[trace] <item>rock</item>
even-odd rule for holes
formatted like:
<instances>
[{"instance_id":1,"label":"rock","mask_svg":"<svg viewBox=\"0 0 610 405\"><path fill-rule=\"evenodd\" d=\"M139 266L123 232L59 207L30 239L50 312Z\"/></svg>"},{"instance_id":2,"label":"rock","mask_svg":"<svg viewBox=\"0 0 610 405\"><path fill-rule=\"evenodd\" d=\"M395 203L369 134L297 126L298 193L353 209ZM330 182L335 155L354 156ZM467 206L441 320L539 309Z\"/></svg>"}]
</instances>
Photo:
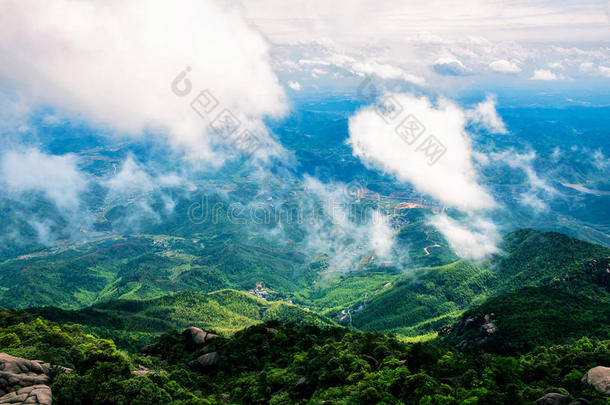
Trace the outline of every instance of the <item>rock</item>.
<instances>
[{"instance_id":1,"label":"rock","mask_svg":"<svg viewBox=\"0 0 610 405\"><path fill-rule=\"evenodd\" d=\"M18 386L23 387L27 387L46 384L49 380L48 374L53 368L50 364L35 360L30 360L9 355L5 353L0 353L0 395L5 395L14 392L13 387ZM60 372L68 373L72 371L67 368L56 366Z\"/></svg>"},{"instance_id":2,"label":"rock","mask_svg":"<svg viewBox=\"0 0 610 405\"><path fill-rule=\"evenodd\" d=\"M452 325L445 325L438 331L438 335L441 336L449 336L453 330L453 329Z\"/></svg>"},{"instance_id":3,"label":"rock","mask_svg":"<svg viewBox=\"0 0 610 405\"><path fill-rule=\"evenodd\" d=\"M610 367L597 366L589 370L583 377L581 381L584 385L585 384L592 386L595 390L604 395L610 396Z\"/></svg>"},{"instance_id":4,"label":"rock","mask_svg":"<svg viewBox=\"0 0 610 405\"><path fill-rule=\"evenodd\" d=\"M590 272L594 278L594 282L603 287L610 293L610 257L598 260L592 260L587 263L588 268Z\"/></svg>"},{"instance_id":5,"label":"rock","mask_svg":"<svg viewBox=\"0 0 610 405\"><path fill-rule=\"evenodd\" d=\"M207 332L206 332L201 329L192 326L187 328L182 332L185 337L187 342L187 347L191 350L197 349L218 336Z\"/></svg>"},{"instance_id":6,"label":"rock","mask_svg":"<svg viewBox=\"0 0 610 405\"><path fill-rule=\"evenodd\" d=\"M139 376L150 374L156 375L157 373L158 372L149 369L141 365L138 365L138 370L136 370L132 371L132 374Z\"/></svg>"},{"instance_id":7,"label":"rock","mask_svg":"<svg viewBox=\"0 0 610 405\"><path fill-rule=\"evenodd\" d=\"M548 393L534 402L534 405L562 405L564 402L568 397L565 395L558 393Z\"/></svg>"},{"instance_id":8,"label":"rock","mask_svg":"<svg viewBox=\"0 0 610 405\"><path fill-rule=\"evenodd\" d=\"M202 370L216 365L220 360L220 356L218 352L212 352L210 353L204 354L198 357L197 359L190 362L189 365L192 369L197 369Z\"/></svg>"},{"instance_id":9,"label":"rock","mask_svg":"<svg viewBox=\"0 0 610 405\"><path fill-rule=\"evenodd\" d=\"M584 398L578 398L568 404L569 405L591 405L591 402Z\"/></svg>"},{"instance_id":10,"label":"rock","mask_svg":"<svg viewBox=\"0 0 610 405\"><path fill-rule=\"evenodd\" d=\"M481 326L482 331L488 334L492 334L496 332L498 329L495 323L491 322L489 322Z\"/></svg>"},{"instance_id":11,"label":"rock","mask_svg":"<svg viewBox=\"0 0 610 405\"><path fill-rule=\"evenodd\" d=\"M12 392L1 397L0 398L0 404L17 404L48 405L52 405L52 394L50 388L46 385L39 384L19 389L17 392Z\"/></svg>"},{"instance_id":12,"label":"rock","mask_svg":"<svg viewBox=\"0 0 610 405\"><path fill-rule=\"evenodd\" d=\"M306 377L302 377L296 382L295 387L296 388L298 388L303 386L308 383L308 381Z\"/></svg>"}]
</instances>

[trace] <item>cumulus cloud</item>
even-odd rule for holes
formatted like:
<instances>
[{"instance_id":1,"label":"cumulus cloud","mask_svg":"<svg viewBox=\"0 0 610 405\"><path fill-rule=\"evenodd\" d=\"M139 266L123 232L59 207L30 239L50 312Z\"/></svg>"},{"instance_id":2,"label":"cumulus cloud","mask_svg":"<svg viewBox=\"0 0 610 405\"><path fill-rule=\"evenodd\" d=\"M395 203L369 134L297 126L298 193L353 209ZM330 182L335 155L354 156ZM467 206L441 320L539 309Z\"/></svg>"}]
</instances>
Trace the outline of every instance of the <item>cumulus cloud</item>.
<instances>
[{"instance_id":1,"label":"cumulus cloud","mask_svg":"<svg viewBox=\"0 0 610 405\"><path fill-rule=\"evenodd\" d=\"M579 66L579 70L584 73L591 72L594 68L594 64L591 62L582 62Z\"/></svg>"},{"instance_id":2,"label":"cumulus cloud","mask_svg":"<svg viewBox=\"0 0 610 405\"><path fill-rule=\"evenodd\" d=\"M462 223L444 214L440 214L431 218L431 222L444 236L452 249L461 257L476 260L480 260L492 254L499 253L498 244L501 238L496 227L492 222L476 217L471 217Z\"/></svg>"},{"instance_id":3,"label":"cumulus cloud","mask_svg":"<svg viewBox=\"0 0 610 405\"><path fill-rule=\"evenodd\" d=\"M490 63L489 66L490 69L496 72L507 73L517 73L521 72L521 68L515 63L507 60L501 59L503 60L496 60Z\"/></svg>"},{"instance_id":4,"label":"cumulus cloud","mask_svg":"<svg viewBox=\"0 0 610 405\"><path fill-rule=\"evenodd\" d=\"M370 59L363 62L356 62L350 68L357 73L370 75L374 74L383 79L398 79L421 86L426 84L425 78L405 72L404 70L396 66L379 62Z\"/></svg>"},{"instance_id":5,"label":"cumulus cloud","mask_svg":"<svg viewBox=\"0 0 610 405\"><path fill-rule=\"evenodd\" d=\"M472 72L472 70L464 65L460 60L453 58L440 58L433 63L433 68L435 72L441 75L455 76L459 76L470 75Z\"/></svg>"},{"instance_id":6,"label":"cumulus cloud","mask_svg":"<svg viewBox=\"0 0 610 405\"><path fill-rule=\"evenodd\" d=\"M21 151L13 150L5 152L0 162L0 177L8 191L20 194L26 192L37 192L41 193L54 203L61 210L68 211L78 209L80 204L80 194L87 188L87 179L77 166L78 160L76 156L70 154L64 155L51 155L44 153L37 149L32 148Z\"/></svg>"},{"instance_id":7,"label":"cumulus cloud","mask_svg":"<svg viewBox=\"0 0 610 405\"><path fill-rule=\"evenodd\" d=\"M536 69L533 75L529 78L532 80L549 81L558 80L562 80L563 76L546 69Z\"/></svg>"},{"instance_id":8,"label":"cumulus cloud","mask_svg":"<svg viewBox=\"0 0 610 405\"><path fill-rule=\"evenodd\" d=\"M109 197L114 197L126 195L131 195L143 193L148 193L154 189L155 185L151 176L142 169L135 161L132 156L129 156L122 164L118 172L105 183L109 189ZM172 180L170 177L168 180Z\"/></svg>"},{"instance_id":9,"label":"cumulus cloud","mask_svg":"<svg viewBox=\"0 0 610 405\"><path fill-rule=\"evenodd\" d=\"M56 1L5 0L0 18L0 78L18 91L30 103L48 104L65 114L77 115L128 134L139 134L150 130L167 134L172 145L191 156L204 159L211 164L220 164L224 158L214 152L214 144L225 142L209 129L208 122L224 109L230 111L241 123L240 132L246 129L269 141L262 119L266 116L277 116L285 111L284 93L269 63L269 45L261 34L245 21L239 10L213 1L179 0L171 3L159 0L101 1L60 0ZM200 114L215 105L215 109L203 118L190 107L190 103L197 99ZM206 89L210 92L204 98L198 98L200 92Z\"/></svg>"},{"instance_id":10,"label":"cumulus cloud","mask_svg":"<svg viewBox=\"0 0 610 405\"><path fill-rule=\"evenodd\" d=\"M479 125L492 133L496 133L503 134L508 132L506 128L505 124L496 109L497 99L494 95L488 95L484 101L478 104L472 109L466 111L466 115L471 122L476 125Z\"/></svg>"},{"instance_id":11,"label":"cumulus cloud","mask_svg":"<svg viewBox=\"0 0 610 405\"><path fill-rule=\"evenodd\" d=\"M595 63L589 62L582 62L579 66L579 70L581 73L590 74L595 76L599 76L606 77L610 78L610 67L605 66L601 65L596 67Z\"/></svg>"},{"instance_id":12,"label":"cumulus cloud","mask_svg":"<svg viewBox=\"0 0 610 405\"><path fill-rule=\"evenodd\" d=\"M409 94L387 94L385 97L395 101L405 112L391 123L386 122L378 112L375 106L364 107L349 119L349 141L354 155L358 157L367 165L395 175L399 180L411 183L422 192L445 204L468 210L489 208L495 205L493 198L477 181L477 177L472 161L472 149L470 139L465 129L466 121L466 114L460 107L443 98L435 105L426 97L419 98ZM425 149L430 136L434 136L446 150L434 164L430 165L430 157L426 153L434 152L433 148ZM415 120L420 123L425 133L417 130L412 134L410 130ZM399 125L404 120L404 125Z\"/></svg>"},{"instance_id":13,"label":"cumulus cloud","mask_svg":"<svg viewBox=\"0 0 610 405\"><path fill-rule=\"evenodd\" d=\"M551 69L560 70L564 70L566 69L562 62L553 62L551 63L548 64L548 65Z\"/></svg>"},{"instance_id":14,"label":"cumulus cloud","mask_svg":"<svg viewBox=\"0 0 610 405\"><path fill-rule=\"evenodd\" d=\"M467 225L444 214L437 214L430 219L430 223L442 233L459 256L478 260L497 251L498 233L494 224L484 219L484 213L497 207L497 203L485 188L479 184L473 160L485 160L486 156L472 150L470 137L465 128L468 116L496 130L502 129L500 117L495 112L495 100L490 98L469 113L449 101L441 98L435 105L427 98L404 94L385 94L379 104L387 107L370 106L359 110L349 121L349 141L354 155L360 158L367 166L379 169L396 176L398 180L411 183L419 192L427 194L443 204L466 213L468 220ZM442 145L443 155L433 157L433 162L429 159L438 149L429 150L429 139L435 139L438 145ZM390 115L379 113L388 111L387 105L391 105Z\"/></svg>"},{"instance_id":15,"label":"cumulus cloud","mask_svg":"<svg viewBox=\"0 0 610 405\"><path fill-rule=\"evenodd\" d=\"M291 89L296 91L300 91L302 87L300 83L296 81L288 81L288 85Z\"/></svg>"}]
</instances>

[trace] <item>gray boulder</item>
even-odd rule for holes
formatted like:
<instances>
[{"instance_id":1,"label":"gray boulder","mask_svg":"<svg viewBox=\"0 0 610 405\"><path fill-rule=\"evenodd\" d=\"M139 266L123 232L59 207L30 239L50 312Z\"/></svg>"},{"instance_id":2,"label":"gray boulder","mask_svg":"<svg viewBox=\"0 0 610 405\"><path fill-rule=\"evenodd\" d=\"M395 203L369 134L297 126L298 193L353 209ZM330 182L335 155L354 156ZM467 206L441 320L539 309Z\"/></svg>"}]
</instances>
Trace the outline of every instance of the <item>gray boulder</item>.
<instances>
[{"instance_id":1,"label":"gray boulder","mask_svg":"<svg viewBox=\"0 0 610 405\"><path fill-rule=\"evenodd\" d=\"M15 392L11 392L0 397L0 404L20 404L43 405L52 405L52 394L50 388L46 385L40 384L38 385L34 385L22 388Z\"/></svg>"},{"instance_id":2,"label":"gray boulder","mask_svg":"<svg viewBox=\"0 0 610 405\"><path fill-rule=\"evenodd\" d=\"M199 328L198 328L192 326L185 329L183 333L186 339L187 346L191 351L204 345L217 337L217 335L206 332Z\"/></svg>"},{"instance_id":3,"label":"gray boulder","mask_svg":"<svg viewBox=\"0 0 610 405\"><path fill-rule=\"evenodd\" d=\"M220 360L220 354L217 352L213 352L205 354L198 357L197 359L190 362L189 365L192 369L203 370L216 365Z\"/></svg>"},{"instance_id":4,"label":"gray boulder","mask_svg":"<svg viewBox=\"0 0 610 405\"><path fill-rule=\"evenodd\" d=\"M610 396L610 367L597 366L591 369L584 375L582 379L582 383L593 387L597 391L602 394L606 396Z\"/></svg>"},{"instance_id":5,"label":"gray boulder","mask_svg":"<svg viewBox=\"0 0 610 405\"><path fill-rule=\"evenodd\" d=\"M534 402L534 405L562 405L568 398L567 396L559 393L548 393Z\"/></svg>"},{"instance_id":6,"label":"gray boulder","mask_svg":"<svg viewBox=\"0 0 610 405\"><path fill-rule=\"evenodd\" d=\"M14 391L13 387L17 386L22 387L27 387L46 384L49 380L48 375L53 366L38 360L30 360L9 355L5 353L0 353L0 395L4 396ZM61 372L68 373L72 371L69 368L57 367Z\"/></svg>"}]
</instances>

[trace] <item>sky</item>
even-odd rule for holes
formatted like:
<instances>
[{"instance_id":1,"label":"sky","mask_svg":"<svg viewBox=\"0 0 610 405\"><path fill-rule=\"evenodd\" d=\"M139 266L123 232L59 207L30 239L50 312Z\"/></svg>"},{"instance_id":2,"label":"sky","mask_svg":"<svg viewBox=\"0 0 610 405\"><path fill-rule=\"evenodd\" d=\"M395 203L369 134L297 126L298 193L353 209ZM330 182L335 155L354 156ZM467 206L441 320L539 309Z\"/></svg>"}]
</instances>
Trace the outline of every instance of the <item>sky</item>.
<instances>
[{"instance_id":1,"label":"sky","mask_svg":"<svg viewBox=\"0 0 610 405\"><path fill-rule=\"evenodd\" d=\"M9 195L18 196L38 190L62 210L78 213L81 195L93 182L105 188L108 200L138 190L149 193L168 181L187 181L192 167L217 169L238 156L244 145L257 146L248 151L259 170L266 171L273 160L291 163L293 156L270 131L265 122L287 116L298 97L344 94L361 97L360 91L374 89L373 97L349 118L349 143L353 154L367 167L390 175L463 214L460 221L441 214L429 220L462 256L478 259L497 251L498 230L490 218L492 211L503 208L480 179L480 169L499 156L512 158L532 184L526 203L544 209L543 197L553 193L532 169L536 156L512 150L495 151L496 155L485 155L474 149L469 126L481 127L492 137L509 132L496 108L508 102L507 94L519 93L524 101L551 94L545 101L607 105L610 88L610 3L606 1L424 1L314 0L306 1L266 0L132 0L2 0L0 8L0 135L4 141L0 151L0 184ZM28 120L42 110L52 112L42 120L83 122L118 140L140 139L145 135L165 146L176 160L176 169L170 173L157 173L130 155L110 178L95 179L79 170L79 156L54 154L41 150ZM419 148L397 138L395 127L412 113L428 131L420 140L433 135L447 150L438 164L431 165ZM375 103L383 99L396 102L401 115L390 123L376 111ZM387 219L380 218L375 235L387 235ZM479 92L468 106L461 99L471 91Z\"/></svg>"}]
</instances>

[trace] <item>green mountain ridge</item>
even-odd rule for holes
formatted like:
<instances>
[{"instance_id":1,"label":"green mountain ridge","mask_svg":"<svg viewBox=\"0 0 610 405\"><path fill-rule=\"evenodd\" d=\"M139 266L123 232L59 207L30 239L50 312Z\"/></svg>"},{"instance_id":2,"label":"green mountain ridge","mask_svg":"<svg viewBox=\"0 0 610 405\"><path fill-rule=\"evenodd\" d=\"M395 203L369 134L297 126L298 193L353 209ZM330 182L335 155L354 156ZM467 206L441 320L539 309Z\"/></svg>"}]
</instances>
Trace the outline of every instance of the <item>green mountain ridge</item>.
<instances>
[{"instance_id":1,"label":"green mountain ridge","mask_svg":"<svg viewBox=\"0 0 610 405\"><path fill-rule=\"evenodd\" d=\"M274 301L266 301L244 292L226 289L210 293L192 292L182 292L149 300L116 300L77 310L66 310L54 307L28 308L26 311L50 320L62 323L69 322L84 325L90 330L102 336L111 336L116 340L125 330L136 336L149 336L175 329L182 329L189 326L195 326L216 333L227 335L256 324L271 320L277 320L282 322L303 323L322 326L336 325L332 320L289 303ZM120 344L130 339L120 339Z\"/></svg>"},{"instance_id":2,"label":"green mountain ridge","mask_svg":"<svg viewBox=\"0 0 610 405\"><path fill-rule=\"evenodd\" d=\"M361 329L371 331L380 330L396 332L411 336L433 332L457 319L464 310L494 297L523 287L542 286L561 288L569 294L609 302L610 276L607 265L610 261L610 249L600 245L596 245L554 232L542 232L529 229L524 229L507 234L502 245L505 254L479 264L461 261L434 268L417 269L398 279L392 285L366 302L362 310L353 314L353 325Z\"/></svg>"}]
</instances>

